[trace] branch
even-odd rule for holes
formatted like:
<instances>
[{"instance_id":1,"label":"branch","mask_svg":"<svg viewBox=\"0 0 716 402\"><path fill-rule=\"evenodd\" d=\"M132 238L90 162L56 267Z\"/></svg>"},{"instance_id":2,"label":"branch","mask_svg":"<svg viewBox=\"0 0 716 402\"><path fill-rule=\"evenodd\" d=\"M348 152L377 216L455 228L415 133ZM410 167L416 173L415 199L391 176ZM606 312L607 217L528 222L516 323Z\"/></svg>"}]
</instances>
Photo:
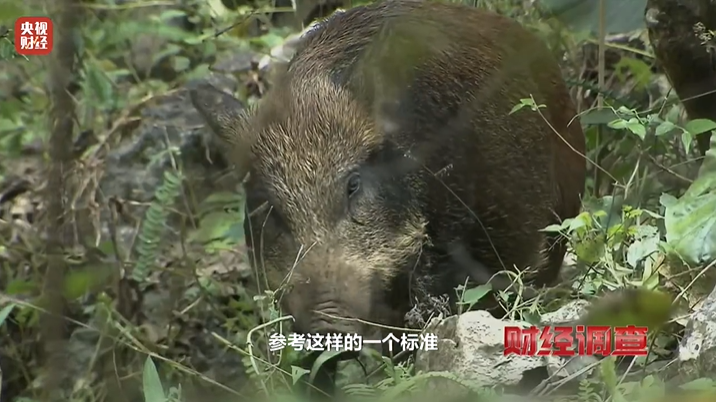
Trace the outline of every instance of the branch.
<instances>
[{"instance_id":1,"label":"branch","mask_svg":"<svg viewBox=\"0 0 716 402\"><path fill-rule=\"evenodd\" d=\"M74 101L69 92L68 87L75 72L75 58L77 51L73 35L73 31L79 20L79 0L49 0L48 9L52 10L54 26L53 30L55 46L50 57L49 70L49 95L51 106L49 118L50 140L49 146L50 164L48 171L46 200L47 211L47 268L45 274L42 300L46 307L46 311L41 318L41 334L44 346L47 381L44 391L43 399L48 401L55 400L62 400L63 373L66 372L65 343L67 336L64 317L66 303L63 296L65 272L67 268L63 251L71 246L71 229L67 221L68 174L71 170L73 158L72 150L75 107Z\"/></svg>"}]
</instances>

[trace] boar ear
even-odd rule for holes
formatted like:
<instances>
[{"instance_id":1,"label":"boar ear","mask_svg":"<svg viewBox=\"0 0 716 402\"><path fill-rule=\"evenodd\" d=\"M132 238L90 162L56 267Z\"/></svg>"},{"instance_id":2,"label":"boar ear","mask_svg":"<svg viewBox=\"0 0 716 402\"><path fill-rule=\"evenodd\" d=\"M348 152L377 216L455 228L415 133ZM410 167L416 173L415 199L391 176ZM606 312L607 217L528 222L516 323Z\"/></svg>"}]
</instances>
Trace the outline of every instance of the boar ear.
<instances>
[{"instance_id":1,"label":"boar ear","mask_svg":"<svg viewBox=\"0 0 716 402\"><path fill-rule=\"evenodd\" d=\"M190 98L194 107L200 114L206 123L219 140L227 144L244 148L249 145L249 133L246 129L246 124L248 115L248 111L241 101L207 83L202 83L193 86L189 91Z\"/></svg>"},{"instance_id":2,"label":"boar ear","mask_svg":"<svg viewBox=\"0 0 716 402\"><path fill-rule=\"evenodd\" d=\"M234 164L242 180L248 171L249 167L251 140L251 134L247 124L250 111L239 100L207 83L202 83L193 86L188 92L193 105L219 141L227 145L226 155L230 162Z\"/></svg>"}]
</instances>

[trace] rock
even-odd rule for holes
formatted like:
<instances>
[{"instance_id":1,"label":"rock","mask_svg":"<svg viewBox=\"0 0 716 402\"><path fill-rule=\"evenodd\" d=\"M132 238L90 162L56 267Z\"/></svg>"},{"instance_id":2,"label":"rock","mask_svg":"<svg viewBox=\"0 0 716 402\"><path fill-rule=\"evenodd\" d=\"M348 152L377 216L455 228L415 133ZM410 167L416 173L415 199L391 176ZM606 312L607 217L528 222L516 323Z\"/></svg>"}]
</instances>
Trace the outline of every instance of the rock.
<instances>
[{"instance_id":1,"label":"rock","mask_svg":"<svg viewBox=\"0 0 716 402\"><path fill-rule=\"evenodd\" d=\"M544 356L546 367L550 377L564 378L578 375L579 379L586 377L593 370L586 370L588 366L592 365L599 360L593 356L577 356L571 357L549 356ZM589 303L587 300L575 300L568 303L556 311L543 314L541 320L544 325L556 326L577 321L584 313ZM584 370L584 374L579 372Z\"/></svg>"},{"instance_id":2,"label":"rock","mask_svg":"<svg viewBox=\"0 0 716 402\"><path fill-rule=\"evenodd\" d=\"M224 74L242 74L250 72L253 68L253 64L257 62L257 58L260 62L258 55L250 51L240 52L230 53L217 58L217 61L212 66L212 71Z\"/></svg>"},{"instance_id":3,"label":"rock","mask_svg":"<svg viewBox=\"0 0 716 402\"><path fill-rule=\"evenodd\" d=\"M711 378L716 371L716 287L706 298L703 303L693 314L686 327L685 335L679 346L678 360L680 361L682 367L681 371L688 372L692 375Z\"/></svg>"},{"instance_id":4,"label":"rock","mask_svg":"<svg viewBox=\"0 0 716 402\"><path fill-rule=\"evenodd\" d=\"M546 325L563 325L566 323L573 322L579 319L586 310L590 303L585 300L574 300L561 307L561 308L553 312L545 313L541 316L541 322Z\"/></svg>"},{"instance_id":5,"label":"rock","mask_svg":"<svg viewBox=\"0 0 716 402\"><path fill-rule=\"evenodd\" d=\"M523 375L527 371L544 367L545 363L540 356L504 356L504 333L507 326L529 327L528 323L495 319L488 311L479 310L467 312L458 316L452 316L438 322L434 321L428 325L427 332L436 335L438 339L437 351L421 351L417 353L415 367L417 372L448 371L465 380L486 386L499 384L506 385L516 385L523 379ZM429 388L446 388L450 392L452 382L441 378L435 378L430 381Z\"/></svg>"},{"instance_id":6,"label":"rock","mask_svg":"<svg viewBox=\"0 0 716 402\"><path fill-rule=\"evenodd\" d=\"M438 346L436 351L418 351L415 366L417 372L451 372L461 379L487 386L496 385L520 387L534 381L535 376L547 377L552 375L564 378L583 371L582 375L576 377L577 381L591 371L583 369L597 361L596 357L588 356L563 357L555 356L532 356L504 355L505 337L505 328L510 326L531 327L527 322L495 319L488 311L478 310L431 322L426 331L436 335L438 339ZM564 325L579 318L589 303L581 300L577 300L552 313L545 314L541 320L544 325ZM444 381L441 377L430 380L430 388L453 390L454 386L448 386L449 381Z\"/></svg>"}]
</instances>

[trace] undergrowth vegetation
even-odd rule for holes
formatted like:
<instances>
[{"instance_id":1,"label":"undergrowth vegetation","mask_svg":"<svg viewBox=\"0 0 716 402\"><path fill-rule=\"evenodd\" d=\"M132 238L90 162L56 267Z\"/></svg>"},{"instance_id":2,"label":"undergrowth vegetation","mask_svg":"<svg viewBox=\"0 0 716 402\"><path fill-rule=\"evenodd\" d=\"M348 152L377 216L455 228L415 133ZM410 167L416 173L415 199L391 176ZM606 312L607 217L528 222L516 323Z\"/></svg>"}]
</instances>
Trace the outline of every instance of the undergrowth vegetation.
<instances>
[{"instance_id":1,"label":"undergrowth vegetation","mask_svg":"<svg viewBox=\"0 0 716 402\"><path fill-rule=\"evenodd\" d=\"M109 400L119 392L127 399L151 402L220 398L239 400L259 394L272 399L301 397L293 391L301 380L312 379L329 352L308 370L297 365L304 352L285 347L280 353L269 351L269 333L288 333L291 319L281 313L271 292L260 294L244 286L246 277L257 274L248 265L243 232L243 195L236 183L219 184L226 173L198 161L221 158L203 151L202 122L186 117L195 112L180 92L191 81L219 73L246 103L254 103L267 88L258 62L294 31L288 28L265 28L280 11L268 4L245 4L230 10L219 0L129 1L96 0L83 3L83 23L72 32L54 32L73 36L79 45L78 69L70 90L77 106L69 211L74 247L63 257L71 268L61 286L70 306L67 368L62 399L73 402ZM664 291L674 300L672 321L661 323L662 306L645 293L641 311L629 304L607 319L613 326L625 323L666 324L652 342L649 356L636 358L630 371L645 370L651 361L670 359L691 313L713 289L716 246L716 145L702 159L695 148L695 137L716 130L716 123L703 119L686 119L676 94L663 90L664 75L657 72L643 30L625 33L608 44L609 61L598 70L594 35L578 32L519 0L470 2L512 16L541 34L559 57L579 108L587 137L590 175L582 214L549 229L568 237L574 260L570 291L585 298L630 287ZM47 58L18 56L14 51L12 29L15 17L48 13L41 2L0 0L0 323L3 396L22 402L36 401L48 374L41 363L39 316L48 307L42 297L42 278L49 258L41 252L45 238L41 224L48 201L40 196L47 183L44 168L48 156L41 145L48 140ZM498 393L448 372L417 373L413 364L397 364L366 349L364 358L375 363L363 384L349 383L345 369L344 391L354 398L390 400L419 394L426 383L441 377L483 396ZM653 400L665 398L667 387L657 370L631 381L617 372L617 360L606 357L592 376L581 380L570 401ZM503 291L500 299L511 304L511 317L534 322L555 304L520 300ZM683 390L716 392L715 380L702 378L678 384ZM460 290L462 303L469 307L488 293L488 286ZM543 106L524 98L512 113L540 113ZM534 396L549 394L555 387L535 389ZM596 81L600 74L608 79L601 89ZM596 107L601 96L605 107Z\"/></svg>"}]
</instances>

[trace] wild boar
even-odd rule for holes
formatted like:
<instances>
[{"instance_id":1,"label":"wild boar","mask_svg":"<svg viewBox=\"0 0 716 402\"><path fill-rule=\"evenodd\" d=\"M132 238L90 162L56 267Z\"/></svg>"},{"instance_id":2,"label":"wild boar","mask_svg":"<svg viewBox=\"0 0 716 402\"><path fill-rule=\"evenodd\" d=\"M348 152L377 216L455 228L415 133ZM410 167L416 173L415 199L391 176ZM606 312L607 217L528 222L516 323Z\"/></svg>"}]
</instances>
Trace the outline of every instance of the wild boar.
<instances>
[{"instance_id":1,"label":"wild boar","mask_svg":"<svg viewBox=\"0 0 716 402\"><path fill-rule=\"evenodd\" d=\"M567 248L564 241L540 230L579 213L586 172L584 135L555 57L539 38L513 20L488 11L458 4L397 0L353 8L326 19L306 34L294 57L279 74L257 107L244 110L239 100L206 84L191 89L191 101L221 142L227 156L245 180L246 204L245 232L253 264L262 274L262 285L281 290L281 307L295 318L294 330L301 332L366 334L368 322L400 327L414 300L411 292L417 282L430 294L455 294L455 287L476 276L474 268L455 260L455 252L493 271L532 268L528 281L537 286L555 282ZM510 113L514 106L531 97L540 108Z\"/></svg>"}]
</instances>

